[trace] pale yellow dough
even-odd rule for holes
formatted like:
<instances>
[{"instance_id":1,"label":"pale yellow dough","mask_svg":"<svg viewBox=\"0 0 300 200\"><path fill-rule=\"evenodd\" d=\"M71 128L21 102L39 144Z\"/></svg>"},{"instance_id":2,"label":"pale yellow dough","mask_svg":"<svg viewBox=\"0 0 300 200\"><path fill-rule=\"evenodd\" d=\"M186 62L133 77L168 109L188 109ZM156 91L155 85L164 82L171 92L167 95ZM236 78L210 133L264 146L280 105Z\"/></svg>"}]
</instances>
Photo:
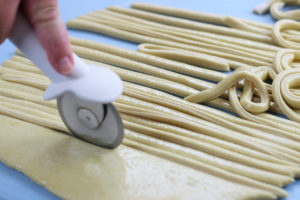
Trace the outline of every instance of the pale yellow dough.
<instances>
[{"instance_id":1,"label":"pale yellow dough","mask_svg":"<svg viewBox=\"0 0 300 200\"><path fill-rule=\"evenodd\" d=\"M207 13L199 11L187 10L180 8L176 8L165 6L153 4L146 3L142 3L138 2L140 3L135 3L131 4L131 7L137 9L159 13L183 18L195 20L217 24L230 26L234 28L241 28L243 31L242 27L239 27L233 26L225 20L229 17L228 16L220 15L219 14ZM250 26L253 30L251 31L255 32L255 29L263 29L267 30L271 28L271 25L266 24L254 21L236 17L232 17L234 20L239 21L245 25ZM250 32L251 30L246 29Z\"/></svg>"},{"instance_id":2,"label":"pale yellow dough","mask_svg":"<svg viewBox=\"0 0 300 200\"><path fill-rule=\"evenodd\" d=\"M1 115L0 116L0 159L8 165L17 169L62 198L67 199L121 199L176 199L222 199L226 200L255 199L267 199L276 198L271 193L233 183L168 161L130 148L122 145L117 150L106 150L81 141L73 137L45 128Z\"/></svg>"},{"instance_id":3,"label":"pale yellow dough","mask_svg":"<svg viewBox=\"0 0 300 200\"><path fill-rule=\"evenodd\" d=\"M267 0L267 1L260 4L253 9L253 13L254 12L258 14L263 14L270 10L271 15L276 19L287 19L300 20L300 10L298 9L286 11L281 11L282 9L286 4L291 5L300 5L300 2L297 0Z\"/></svg>"},{"instance_id":4,"label":"pale yellow dough","mask_svg":"<svg viewBox=\"0 0 300 200\"><path fill-rule=\"evenodd\" d=\"M233 156L227 156L210 155L204 151L202 154L200 151L200 140L197 145L194 141L193 144L194 144L193 150L189 149L191 146L186 147L179 151L176 151L176 148L170 148L168 142L163 140L159 140L159 138L153 138L145 136L145 129L138 132L134 132L131 130L125 129L125 139L123 144L134 148L140 150L144 151L162 158L184 165L191 168L197 175L198 171L201 173L211 174L216 177L221 177L227 181L238 183L245 186L256 188L266 191L267 193L271 192L278 197L281 197L287 195L284 191L274 185L281 186L293 181L292 177L299 175L299 169L287 163L277 164L268 162L268 167L263 167L261 160L257 164L271 173L263 173L263 170L246 168L246 166L241 166L240 164L245 156L235 156L235 159L229 159ZM19 81L16 78L25 73L28 68L29 67L25 67L25 71L19 70L14 70L9 68L6 64L2 71L4 79L7 74L11 74L11 79L7 81L2 80L0 86L7 90L5 94L4 92L4 96L12 97L11 94L22 94L19 92L25 90L33 96L24 98L17 95L15 96L18 100L11 101L8 97L4 97L0 98L0 110L3 114L8 115L12 117L24 120L37 124L61 130L66 130L62 123L59 119L56 112L53 112L53 109L48 106L44 105L35 106L35 103L40 103L44 101L36 101L37 97L38 97L42 94L42 90L37 89L41 87L36 80L42 80L39 74L35 74L30 76L26 76L26 79L22 80L21 84L18 84ZM126 199L128 194L128 199L162 199L167 198L172 199L176 199L170 191L172 189L163 192L169 192L163 197L160 196L160 191L157 195L153 190L158 190L159 192L161 188L157 189L153 189L160 184L154 181L157 181L150 178L149 185L156 185L149 189L147 184L146 186L138 182L134 180L133 186L125 184L124 188L135 188L143 194L147 194L148 191L148 189L153 196L139 196L137 197L131 194L120 189L120 195L124 195L118 199ZM135 109L131 107L129 111L133 112L137 109L146 111L146 114L150 114L154 111L156 112L160 110L160 106L140 101L136 99L127 97L124 94L115 104L119 109L119 111L123 111L120 106L124 106L124 102L129 107L128 105L134 105ZM201 191L194 194L195 189L189 189L189 185L183 186L182 190L178 190L179 192L175 194L178 199L185 199L204 198L204 195ZM165 112L167 112L174 116L184 117L184 115L166 108L164 108L164 112L162 116L166 116ZM62 190L61 192L61 188L57 189L55 188L52 190L50 185L45 184L45 187L61 196L65 198ZM39 181L40 172L37 172L37 174L29 174L21 168L18 169L24 172L38 182L41 183L43 182ZM222 157L227 160L227 167L217 167L217 164L212 164L217 161L222 162ZM41 147L29 144L32 147L31 151L35 151L32 149L36 149L44 154L48 155L49 153L39 149L43 147ZM164 182L165 186L169 188L175 188L180 187L176 184L172 183ZM180 195L188 192L184 191L187 186L191 194L186 197ZM34 163L36 162L32 162L26 166L35 168L37 164ZM234 167L238 167L241 169L239 173L234 173ZM200 122L200 120L190 117L186 116L189 120ZM82 165L89 164L89 161L82 159ZM17 163L18 167L22 165L18 163L20 160L12 160L12 163ZM268 159L273 159L269 156L260 154L260 157L262 156ZM163 166L159 166L161 161L156 161L159 163L156 163L158 170ZM156 172L156 168L155 170L150 172L152 173L160 173L164 174L164 171ZM169 173L175 172L167 168L168 173L165 174L169 177ZM133 171L137 170L136 168L136 164L131 165ZM53 178L53 182L58 181L64 182L60 179ZM253 160L253 158L247 157L247 162ZM235 164L231 164L229 163L234 160L238 161ZM3 161L16 168L16 165L10 164L5 160ZM175 164L176 177L178 178L176 166L179 164ZM129 127L128 123L123 123L127 129ZM208 149L209 144L204 145L204 149ZM61 164L65 165L72 170L74 169L67 164ZM187 181L182 181L182 185L188 184ZM248 151L248 154L252 154L254 153L259 156L257 153ZM70 179L65 173L63 178ZM151 112L146 108L151 105ZM234 197L228 196L229 199L237 199ZM262 177L258 177L257 173L261 173ZM257 179L267 183L264 183L263 183L253 179ZM219 194L211 198L219 198ZM44 80L40 82L46 83L49 80ZM253 166L253 162L248 165L249 167ZM26 145L16 145L19 146L24 146L24 148L29 148L25 146ZM253 172L248 179L249 174L251 174L246 172ZM223 154L229 151L222 150ZM128 158L128 160L133 159L135 163L135 158ZM207 187L216 187L212 184ZM64 183L64 185L72 185L69 183ZM250 199L255 199L256 197L251 196ZM43 145L47 147L48 146L42 143L39 145ZM197 180L202 182L201 177ZM81 174L83 172L76 172L77 174ZM246 176L240 176L243 174L242 170ZM26 102L28 101L36 102L34 103ZM28 130L32 131L32 128L28 128ZM208 194L205 198L210 198ZM33 87L25 86L27 85L31 85ZM145 171L148 168L143 167ZM149 173L148 176L154 176ZM142 176L138 175L136 176L140 178ZM19 140L23 140L21 136ZM79 152L82 150L74 150ZM138 187L134 185L138 183ZM140 191L139 187L143 187ZM145 193L145 188L147 188L147 191ZM75 178L70 180L75 181ZM170 121L170 122L175 120L176 118ZM206 122L207 125L211 123ZM191 154L192 151L196 153ZM5 156L0 155L1 158ZM146 158L150 160L153 158ZM275 179L274 183L271 181ZM87 199L93 199L88 197L87 197ZM4 129L7 130L13 130L11 129ZM27 65L31 67L31 64ZM217 127L215 124L213 127ZM37 137L36 135L31 137ZM21 152L27 152L22 150ZM214 158L215 156L220 158ZM84 173L80 176L84 176ZM84 182L79 184L85 184ZM273 185L265 184L269 183ZM71 188L69 192L72 192ZM217 146L214 147L216 150ZM68 148L66 147L60 147L63 148ZM213 148L211 151L214 152ZM127 159L126 156L123 158ZM194 187L199 187L197 186L191 186ZM22 127L27 128L22 125ZM77 143L75 148L77 148ZM218 148L220 153L220 148ZM143 160L144 163L146 159ZM185 174L187 172L182 172ZM188 175L186 178L190 177ZM100 177L99 179L104 179ZM99 182L100 186L98 187L102 186ZM82 147L83 150L85 147ZM14 158L14 155L11 156ZM26 142L26 138L24 139ZM47 139L43 139L46 141ZM86 154L83 156L87 156ZM149 167L151 166L149 163ZM276 173L270 172L272 171ZM247 192L244 194L248 194Z\"/></svg>"},{"instance_id":5,"label":"pale yellow dough","mask_svg":"<svg viewBox=\"0 0 300 200\"><path fill-rule=\"evenodd\" d=\"M123 79L124 93L113 103L121 114L124 127L124 140L119 148L109 151L76 139L59 131L68 131L58 115L54 101L45 103L41 97L49 82L34 66L29 60L16 56L5 62L0 70L0 160L21 171L46 188L64 199L229 199L267 199L287 196L286 192L280 188L300 176L300 145L299 124L264 113L267 109L280 110L295 121L299 121L299 70L293 69L300 66L298 51L282 49L273 45L299 48L299 23L291 21L278 22L274 27L238 18L212 15L207 16L203 13L139 3L131 6L144 10L188 18L183 19L132 9L110 7L103 11L97 11L70 21L68 25L73 28L94 31L142 44L137 52L90 41L71 38L73 50L89 64L101 65L114 71ZM192 101L208 101L209 105L233 111L246 119L241 119L205 106L185 101L172 95L184 97ZM224 27L187 20L192 18L197 20L212 21L233 27ZM211 69L223 70L236 69L231 77ZM269 76L273 81L273 94L271 85L264 82ZM219 82L217 85L193 77ZM236 92L236 88L243 88L243 92ZM198 68L197 64L212 69ZM298 72L294 77L289 75L293 72ZM229 98L230 102L219 97Z\"/></svg>"}]
</instances>

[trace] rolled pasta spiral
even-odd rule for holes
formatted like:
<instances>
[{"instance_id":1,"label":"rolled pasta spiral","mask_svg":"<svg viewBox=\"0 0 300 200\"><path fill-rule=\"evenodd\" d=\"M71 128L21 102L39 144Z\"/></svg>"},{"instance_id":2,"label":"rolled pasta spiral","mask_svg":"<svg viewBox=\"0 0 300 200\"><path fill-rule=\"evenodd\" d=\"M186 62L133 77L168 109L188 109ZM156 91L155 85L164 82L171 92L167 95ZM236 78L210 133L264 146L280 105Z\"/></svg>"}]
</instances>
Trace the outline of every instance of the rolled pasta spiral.
<instances>
[{"instance_id":1,"label":"rolled pasta spiral","mask_svg":"<svg viewBox=\"0 0 300 200\"><path fill-rule=\"evenodd\" d=\"M276 44L282 47L290 48L295 49L300 49L299 38L300 27L300 23L296 21L284 19L285 20L280 20L274 24L272 34L272 36Z\"/></svg>"},{"instance_id":2,"label":"rolled pasta spiral","mask_svg":"<svg viewBox=\"0 0 300 200\"><path fill-rule=\"evenodd\" d=\"M272 86L272 91L273 97L275 102L284 114L293 121L300 122L300 98L299 94L300 78L300 69L293 66L293 61L300 59L300 51L294 50L282 50L277 53L274 64L274 69L278 74L273 81Z\"/></svg>"},{"instance_id":3,"label":"rolled pasta spiral","mask_svg":"<svg viewBox=\"0 0 300 200\"><path fill-rule=\"evenodd\" d=\"M296 68L296 67L293 62L295 60L299 60L300 58L300 52L299 50L285 49L281 49L283 50L278 51L276 55L274 60L273 67L274 71L278 74L283 71L288 69L292 69Z\"/></svg>"}]
</instances>

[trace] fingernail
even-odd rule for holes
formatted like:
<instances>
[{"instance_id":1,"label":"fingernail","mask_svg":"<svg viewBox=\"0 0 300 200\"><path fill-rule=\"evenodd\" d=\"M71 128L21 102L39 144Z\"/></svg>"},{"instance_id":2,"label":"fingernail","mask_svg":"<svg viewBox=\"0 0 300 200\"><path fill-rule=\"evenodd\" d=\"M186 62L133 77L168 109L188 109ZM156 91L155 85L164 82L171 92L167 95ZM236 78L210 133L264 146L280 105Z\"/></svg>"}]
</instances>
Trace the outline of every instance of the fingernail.
<instances>
[{"instance_id":1,"label":"fingernail","mask_svg":"<svg viewBox=\"0 0 300 200\"><path fill-rule=\"evenodd\" d=\"M68 57L64 57L60 59L58 63L58 71L63 74L67 74L66 75L71 73L73 66L69 58Z\"/></svg>"}]
</instances>

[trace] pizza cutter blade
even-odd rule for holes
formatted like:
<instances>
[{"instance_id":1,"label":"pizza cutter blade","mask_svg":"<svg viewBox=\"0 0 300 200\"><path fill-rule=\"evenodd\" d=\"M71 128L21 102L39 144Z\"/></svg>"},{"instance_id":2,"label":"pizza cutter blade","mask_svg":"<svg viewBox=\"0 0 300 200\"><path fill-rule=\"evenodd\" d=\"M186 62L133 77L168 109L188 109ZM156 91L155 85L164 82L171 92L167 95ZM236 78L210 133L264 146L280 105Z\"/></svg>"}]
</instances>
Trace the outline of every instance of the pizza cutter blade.
<instances>
[{"instance_id":1,"label":"pizza cutter blade","mask_svg":"<svg viewBox=\"0 0 300 200\"><path fill-rule=\"evenodd\" d=\"M104 104L100 104L96 102L85 101L85 100L76 97L74 94L68 92L58 97L57 102L58 109L61 117L64 122L73 135L91 143L98 145L102 147L110 148L114 148L118 146L121 142L123 137L123 127L121 119L118 112L115 108L112 103Z\"/></svg>"},{"instance_id":2,"label":"pizza cutter blade","mask_svg":"<svg viewBox=\"0 0 300 200\"><path fill-rule=\"evenodd\" d=\"M38 40L36 35L31 26L20 11L18 13L11 34L9 38L25 55L28 58L52 81L44 93L44 99L48 100L57 98L57 106L61 117L66 126L73 135L83 140L96 145L107 148L115 148L122 142L123 136L123 125L119 114L112 102L120 96L122 92L122 81L114 72L104 67L91 65L86 65L77 55L73 54L74 60L74 69L71 74L67 76L59 74L54 70L49 62L45 51Z\"/></svg>"}]
</instances>

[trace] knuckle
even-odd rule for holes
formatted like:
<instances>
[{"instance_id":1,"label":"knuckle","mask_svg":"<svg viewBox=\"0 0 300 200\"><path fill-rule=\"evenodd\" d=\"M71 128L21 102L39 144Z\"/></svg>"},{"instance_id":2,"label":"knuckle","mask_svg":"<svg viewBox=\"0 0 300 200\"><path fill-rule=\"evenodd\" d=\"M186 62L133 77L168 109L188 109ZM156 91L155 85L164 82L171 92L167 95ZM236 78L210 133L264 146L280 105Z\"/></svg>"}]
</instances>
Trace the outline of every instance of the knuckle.
<instances>
[{"instance_id":1,"label":"knuckle","mask_svg":"<svg viewBox=\"0 0 300 200\"><path fill-rule=\"evenodd\" d=\"M34 24L41 24L45 23L50 22L59 18L59 11L57 3L55 3L55 1L40 0L42 1L40 1L34 5L33 6L32 10L33 12L33 19L32 19ZM54 3L51 3L52 2Z\"/></svg>"}]
</instances>

